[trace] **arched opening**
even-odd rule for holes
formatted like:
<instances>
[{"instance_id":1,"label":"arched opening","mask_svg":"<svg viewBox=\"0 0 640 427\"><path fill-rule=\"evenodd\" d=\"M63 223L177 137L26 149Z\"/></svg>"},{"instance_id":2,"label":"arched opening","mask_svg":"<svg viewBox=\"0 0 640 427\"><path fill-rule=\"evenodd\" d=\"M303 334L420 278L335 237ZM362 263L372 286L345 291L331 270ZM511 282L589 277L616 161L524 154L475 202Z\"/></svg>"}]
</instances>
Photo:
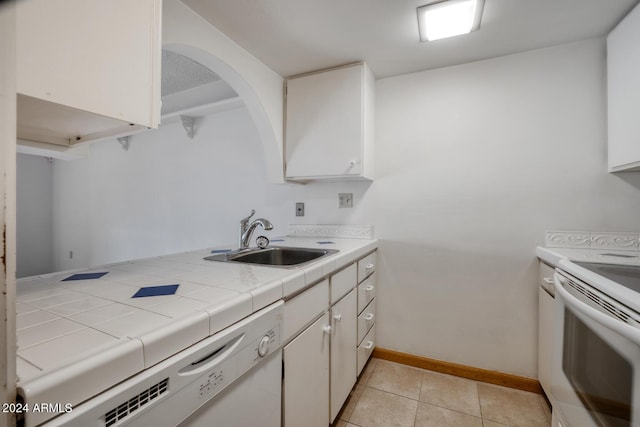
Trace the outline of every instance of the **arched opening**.
<instances>
[{"instance_id":1,"label":"arched opening","mask_svg":"<svg viewBox=\"0 0 640 427\"><path fill-rule=\"evenodd\" d=\"M267 168L267 179L271 182L278 183L283 181L282 149L277 139L271 122L258 96L246 79L232 67L211 53L195 47L183 44L168 44L163 46L163 50L183 56L209 69L223 80L240 98L244 104L258 131L263 149L263 153Z\"/></svg>"}]
</instances>

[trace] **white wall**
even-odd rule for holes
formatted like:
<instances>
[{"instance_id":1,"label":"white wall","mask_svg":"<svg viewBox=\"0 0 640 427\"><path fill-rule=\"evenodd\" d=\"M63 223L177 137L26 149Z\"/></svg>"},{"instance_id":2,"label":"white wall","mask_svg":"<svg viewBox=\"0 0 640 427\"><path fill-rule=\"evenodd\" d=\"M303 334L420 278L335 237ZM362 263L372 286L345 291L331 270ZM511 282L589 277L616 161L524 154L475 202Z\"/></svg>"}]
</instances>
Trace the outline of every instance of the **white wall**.
<instances>
[{"instance_id":1,"label":"white wall","mask_svg":"<svg viewBox=\"0 0 640 427\"><path fill-rule=\"evenodd\" d=\"M598 39L441 69L379 80L376 87L377 178L373 190L377 200L372 204L378 237L382 240L378 333L378 345L414 354L532 377L536 377L536 332L537 303L535 246L544 243L544 231L552 229L622 231L640 231L640 174L613 175L606 172L605 41Z\"/></svg>"},{"instance_id":2,"label":"white wall","mask_svg":"<svg viewBox=\"0 0 640 427\"><path fill-rule=\"evenodd\" d=\"M222 244L236 245L238 220L253 207L277 226L272 235L284 234L289 223L337 223L374 224L381 242L378 309L378 346L410 353L524 376L536 376L536 311L537 303L535 246L543 243L545 229L579 229L603 231L640 231L640 173L611 175L606 172L605 81L604 41L598 39L448 68L383 79L376 83L376 180L372 183L269 184L260 140L249 114L242 108L202 119L195 140L189 140L178 123L135 136L127 153L114 140L91 145L88 160L54 163L54 253L56 270ZM337 209L337 192L354 192L355 208ZM306 202L307 215L300 221L294 215L294 202ZM68 251L74 250L74 260L68 260Z\"/></svg>"},{"instance_id":3,"label":"white wall","mask_svg":"<svg viewBox=\"0 0 640 427\"><path fill-rule=\"evenodd\" d=\"M47 158L22 154L17 154L17 235L19 239L17 243L17 276L22 277L40 274L52 271L53 267L52 258L52 233L53 229L52 214L52 181L53 171L52 164Z\"/></svg>"},{"instance_id":4,"label":"white wall","mask_svg":"<svg viewBox=\"0 0 640 427\"><path fill-rule=\"evenodd\" d=\"M356 205L368 187L369 183L283 184L268 184L262 145L255 127L246 109L240 108L199 119L195 139L189 139L179 122L132 137L129 151L124 151L115 140L96 143L90 146L88 158L69 162L56 161L54 168L54 218L55 269L60 270L163 254L217 245L237 246L239 221L254 207L257 211L256 217L265 217L274 223L275 230L263 233L269 236L286 235L288 224L343 223L364 223L363 213L359 208L338 209L338 193L346 189L354 193ZM295 202L306 202L306 217L295 218ZM68 258L71 250L74 254L73 259Z\"/></svg>"}]
</instances>

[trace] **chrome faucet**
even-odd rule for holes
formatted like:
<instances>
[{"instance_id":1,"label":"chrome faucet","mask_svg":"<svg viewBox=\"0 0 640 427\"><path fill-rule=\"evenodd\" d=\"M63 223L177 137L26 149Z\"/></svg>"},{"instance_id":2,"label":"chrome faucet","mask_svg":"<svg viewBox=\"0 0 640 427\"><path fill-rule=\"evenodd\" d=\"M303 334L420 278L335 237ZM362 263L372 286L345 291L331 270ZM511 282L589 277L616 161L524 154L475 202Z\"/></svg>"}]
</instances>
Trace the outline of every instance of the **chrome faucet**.
<instances>
[{"instance_id":1,"label":"chrome faucet","mask_svg":"<svg viewBox=\"0 0 640 427\"><path fill-rule=\"evenodd\" d=\"M240 229L239 248L244 249L248 248L252 233L258 225L262 226L266 230L270 230L274 228L271 222L264 218L259 218L249 223L249 221L253 216L255 214L255 210L252 209L250 215L240 221Z\"/></svg>"}]
</instances>

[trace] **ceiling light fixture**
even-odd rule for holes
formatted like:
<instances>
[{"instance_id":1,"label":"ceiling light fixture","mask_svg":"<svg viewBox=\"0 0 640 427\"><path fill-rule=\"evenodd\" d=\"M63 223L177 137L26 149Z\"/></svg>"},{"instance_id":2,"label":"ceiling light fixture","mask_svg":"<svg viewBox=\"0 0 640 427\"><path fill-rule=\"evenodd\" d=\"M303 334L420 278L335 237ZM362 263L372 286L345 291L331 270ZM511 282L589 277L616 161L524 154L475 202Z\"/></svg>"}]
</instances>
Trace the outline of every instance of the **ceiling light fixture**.
<instances>
[{"instance_id":1,"label":"ceiling light fixture","mask_svg":"<svg viewBox=\"0 0 640 427\"><path fill-rule=\"evenodd\" d=\"M483 8L484 0L445 0L430 3L417 8L420 37L421 41L430 41L465 34L477 30L480 26L480 20Z\"/></svg>"}]
</instances>

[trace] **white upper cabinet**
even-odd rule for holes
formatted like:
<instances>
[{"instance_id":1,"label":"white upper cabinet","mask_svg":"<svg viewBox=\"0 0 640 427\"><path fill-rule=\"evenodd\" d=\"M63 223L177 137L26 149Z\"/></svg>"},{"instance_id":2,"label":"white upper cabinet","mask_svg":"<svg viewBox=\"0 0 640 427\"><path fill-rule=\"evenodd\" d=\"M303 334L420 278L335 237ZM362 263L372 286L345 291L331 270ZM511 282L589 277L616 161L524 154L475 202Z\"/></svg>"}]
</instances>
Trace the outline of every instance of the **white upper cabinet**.
<instances>
[{"instance_id":1,"label":"white upper cabinet","mask_svg":"<svg viewBox=\"0 0 640 427\"><path fill-rule=\"evenodd\" d=\"M22 139L64 145L132 132L137 129L158 127L160 118L161 0L29 0L17 2L17 81L18 103L18 137Z\"/></svg>"},{"instance_id":2,"label":"white upper cabinet","mask_svg":"<svg viewBox=\"0 0 640 427\"><path fill-rule=\"evenodd\" d=\"M638 120L638 111L640 111L640 4L628 14L608 36L607 41L607 72L608 94L608 164L610 172L629 170L640 170L640 120Z\"/></svg>"},{"instance_id":3,"label":"white upper cabinet","mask_svg":"<svg viewBox=\"0 0 640 427\"><path fill-rule=\"evenodd\" d=\"M374 109L374 77L365 63L360 63L293 77L286 81L286 127L285 148L286 178L292 180L337 179L373 179Z\"/></svg>"}]
</instances>

